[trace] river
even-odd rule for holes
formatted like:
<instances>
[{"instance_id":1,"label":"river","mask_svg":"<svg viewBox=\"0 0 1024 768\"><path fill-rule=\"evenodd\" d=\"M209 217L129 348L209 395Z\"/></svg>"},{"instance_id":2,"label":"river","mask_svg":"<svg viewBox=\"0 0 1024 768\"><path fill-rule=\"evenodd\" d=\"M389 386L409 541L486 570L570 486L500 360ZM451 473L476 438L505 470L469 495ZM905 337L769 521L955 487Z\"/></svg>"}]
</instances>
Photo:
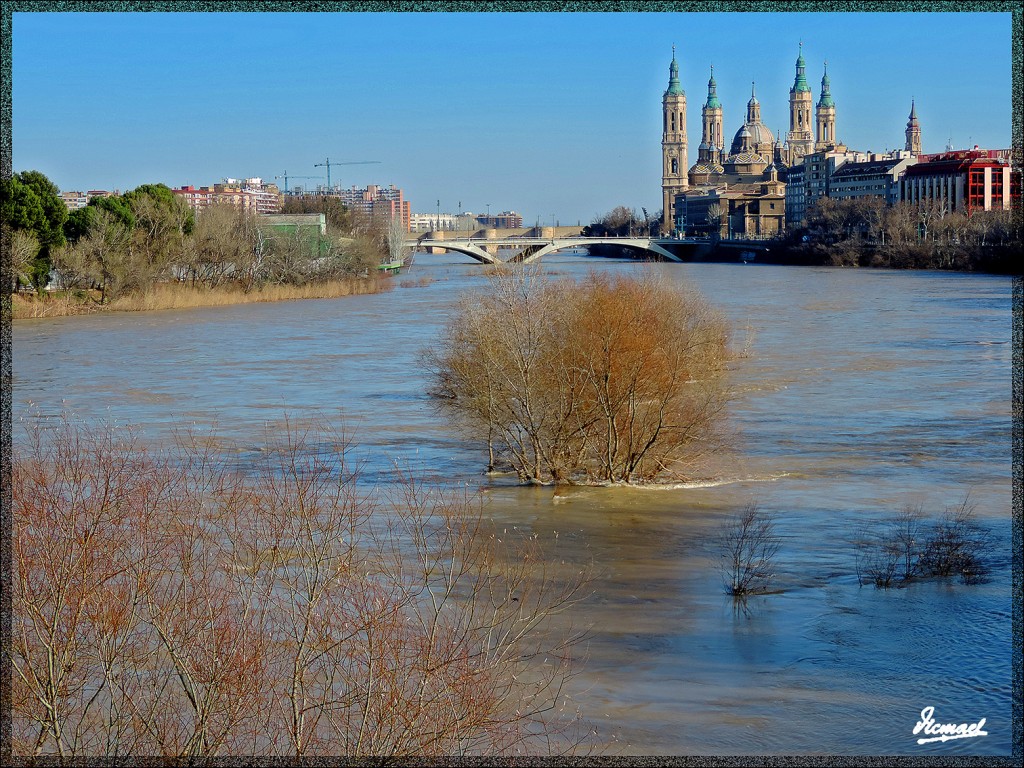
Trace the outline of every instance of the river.
<instances>
[{"instance_id":1,"label":"river","mask_svg":"<svg viewBox=\"0 0 1024 768\"><path fill-rule=\"evenodd\" d=\"M878 755L1011 754L1011 471L1012 278L998 276L727 264L645 264L558 254L545 258L545 272L578 277L590 270L657 270L669 280L689 281L727 315L747 353L737 365L735 384L744 392L731 413L738 447L715 480L672 489L526 488L481 474L487 456L458 436L431 407L417 355L436 338L461 293L487 289L483 266L453 257L420 255L394 291L376 295L191 310L18 321L13 328L13 415L16 442L21 419L52 418L65 410L82 419L137 425L146 440L165 441L176 427L211 430L240 447L239 461L287 418L321 415L355 435L370 481L387 482L396 462L434 479L480 488L497 523L536 533L554 556L571 563L593 562L599 575L574 620L591 627L586 664L571 693L587 719L596 724L602 753L650 755L817 754ZM878 590L857 584L853 540L874 521L917 503L935 517L969 493L978 517L993 533L991 581L981 585L924 581L902 589ZM781 592L754 598L740 611L725 594L711 539L724 518L753 501L776 516L782 540L776 586ZM940 723L985 721L986 736L918 746L913 728L929 705Z\"/></svg>"}]
</instances>

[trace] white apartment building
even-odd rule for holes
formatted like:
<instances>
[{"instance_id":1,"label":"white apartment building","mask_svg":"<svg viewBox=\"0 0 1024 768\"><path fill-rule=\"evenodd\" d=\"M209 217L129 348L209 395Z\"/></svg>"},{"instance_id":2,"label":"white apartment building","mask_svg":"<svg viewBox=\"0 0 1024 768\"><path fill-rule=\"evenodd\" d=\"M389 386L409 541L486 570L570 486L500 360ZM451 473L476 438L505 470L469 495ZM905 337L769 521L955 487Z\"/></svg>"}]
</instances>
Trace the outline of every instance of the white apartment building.
<instances>
[{"instance_id":1,"label":"white apartment building","mask_svg":"<svg viewBox=\"0 0 1024 768\"><path fill-rule=\"evenodd\" d=\"M918 162L918 158L905 149L884 155L871 154L868 160L843 163L832 175L829 182L829 196L836 199L846 199L868 196L877 196L882 198L887 205L893 205L900 200L900 180L908 167Z\"/></svg>"}]
</instances>

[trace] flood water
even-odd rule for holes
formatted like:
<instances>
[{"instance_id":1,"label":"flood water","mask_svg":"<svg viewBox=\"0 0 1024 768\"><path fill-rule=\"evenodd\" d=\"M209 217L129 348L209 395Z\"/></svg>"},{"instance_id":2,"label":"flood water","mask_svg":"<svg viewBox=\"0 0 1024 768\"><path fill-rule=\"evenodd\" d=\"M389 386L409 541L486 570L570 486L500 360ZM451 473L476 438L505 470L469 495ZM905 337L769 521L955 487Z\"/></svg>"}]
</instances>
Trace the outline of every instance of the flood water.
<instances>
[{"instance_id":1,"label":"flood water","mask_svg":"<svg viewBox=\"0 0 1024 768\"><path fill-rule=\"evenodd\" d=\"M166 441L174 428L195 426L241 446L240 459L287 419L321 415L353 433L370 481L387 482L396 463L436 479L480 489L497 524L537 535L552 556L568 563L593 563L599 576L573 620L590 628L586 665L571 691L584 716L598 728L601 752L638 755L841 754L870 755L1011 754L1011 468L1012 278L997 276L718 264L643 264L556 254L543 262L547 273L578 277L590 270L656 270L671 280L689 281L726 314L747 354L736 366L735 385L744 393L732 410L737 450L723 460L718 478L673 489L526 488L482 474L487 455L453 431L432 409L417 355L435 340L459 295L488 287L482 266L453 257L421 255L393 291L378 295L156 313L19 321L13 328L13 408L15 441L20 419L51 418L66 410L82 419L138 425L147 441ZM890 591L858 586L853 542L871 523L917 503L935 518L969 493L978 517L993 533L991 582L979 585L926 581ZM740 611L724 592L711 540L724 519L752 501L775 515L782 540L775 594L757 597ZM920 746L912 729L928 705L943 724L985 721L986 736Z\"/></svg>"}]
</instances>

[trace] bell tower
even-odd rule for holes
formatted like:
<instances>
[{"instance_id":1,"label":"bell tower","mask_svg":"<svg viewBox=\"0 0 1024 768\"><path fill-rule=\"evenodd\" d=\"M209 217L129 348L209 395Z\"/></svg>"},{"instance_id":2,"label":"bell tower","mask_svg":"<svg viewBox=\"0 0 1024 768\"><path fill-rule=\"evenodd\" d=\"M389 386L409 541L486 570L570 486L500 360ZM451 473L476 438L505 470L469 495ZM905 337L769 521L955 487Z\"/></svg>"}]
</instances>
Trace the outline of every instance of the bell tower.
<instances>
[{"instance_id":1,"label":"bell tower","mask_svg":"<svg viewBox=\"0 0 1024 768\"><path fill-rule=\"evenodd\" d=\"M711 66L711 76L708 83L708 95L707 100L702 110L702 139L699 149L698 162L721 164L723 155L723 112L721 103L717 95L716 83Z\"/></svg>"},{"instance_id":2,"label":"bell tower","mask_svg":"<svg viewBox=\"0 0 1024 768\"><path fill-rule=\"evenodd\" d=\"M820 98L816 110L816 118L817 140L815 144L815 151L820 151L837 144L835 136L835 105L830 92L830 82L827 72L827 60L824 73L821 83L822 88Z\"/></svg>"},{"instance_id":3,"label":"bell tower","mask_svg":"<svg viewBox=\"0 0 1024 768\"><path fill-rule=\"evenodd\" d=\"M814 140L812 120L812 110L813 98L805 75L805 62L802 52L802 41L796 65L796 75L794 84L790 91L790 127L787 137L790 164L795 164L805 155L814 151Z\"/></svg>"},{"instance_id":4,"label":"bell tower","mask_svg":"<svg viewBox=\"0 0 1024 768\"><path fill-rule=\"evenodd\" d=\"M914 100L912 98L912 108L909 117L905 133L906 137L905 149L914 154L921 154L921 128L916 113L916 108Z\"/></svg>"},{"instance_id":5,"label":"bell tower","mask_svg":"<svg viewBox=\"0 0 1024 768\"><path fill-rule=\"evenodd\" d=\"M662 176L663 210L662 232L667 233L674 231L674 205L675 195L688 189L687 168L686 98L679 81L678 66L675 56L675 46L673 46L673 55L670 67L670 75L668 87L663 96L663 136L662 140L663 170Z\"/></svg>"}]
</instances>

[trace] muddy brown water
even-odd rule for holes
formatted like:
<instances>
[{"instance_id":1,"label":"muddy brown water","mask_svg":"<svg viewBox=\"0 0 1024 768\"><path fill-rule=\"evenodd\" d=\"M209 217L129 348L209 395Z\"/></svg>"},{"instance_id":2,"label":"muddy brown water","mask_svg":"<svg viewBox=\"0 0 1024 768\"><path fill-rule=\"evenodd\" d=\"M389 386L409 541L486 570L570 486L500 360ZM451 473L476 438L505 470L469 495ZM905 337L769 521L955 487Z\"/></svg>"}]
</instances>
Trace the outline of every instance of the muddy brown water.
<instances>
[{"instance_id":1,"label":"muddy brown water","mask_svg":"<svg viewBox=\"0 0 1024 768\"><path fill-rule=\"evenodd\" d=\"M601 752L648 755L783 754L1009 754L1011 749L1011 472L1012 279L998 276L713 264L643 264L567 255L548 257L543 269L558 276L581 276L589 270L656 270L669 280L688 280L729 317L748 354L737 367L736 384L745 393L732 410L739 450L721 460L716 478L670 489L526 488L481 473L486 457L433 411L416 358L448 319L458 295L487 288L482 266L445 256L421 255L395 291L377 295L205 309L20 321L13 328L13 412L15 441L21 419L53 419L64 410L79 418L137 425L146 440L166 441L174 429L189 427L235 446L239 464L287 419L317 415L345 425L356 439L367 482L388 484L398 464L434 480L479 489L498 525L537 536L552 557L570 564L592 562L600 575L573 620L590 628L586 664L570 693L598 731ZM936 515L969 492L978 516L993 533L991 582L976 586L930 581L890 591L858 586L852 540L873 522L913 503ZM752 500L776 515L782 538L775 594L754 598L740 611L725 594L712 541L720 522ZM940 723L985 721L986 736L918 746L913 728L928 705Z\"/></svg>"}]
</instances>

